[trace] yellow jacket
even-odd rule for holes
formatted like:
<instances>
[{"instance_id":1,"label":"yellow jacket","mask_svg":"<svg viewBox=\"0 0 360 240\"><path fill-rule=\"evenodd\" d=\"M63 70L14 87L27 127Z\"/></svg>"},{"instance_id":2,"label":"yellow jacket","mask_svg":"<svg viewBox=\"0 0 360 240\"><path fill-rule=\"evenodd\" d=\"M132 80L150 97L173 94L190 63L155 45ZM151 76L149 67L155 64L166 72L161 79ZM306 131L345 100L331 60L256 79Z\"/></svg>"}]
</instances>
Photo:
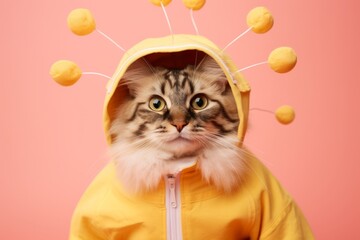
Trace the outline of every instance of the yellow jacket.
<instances>
[{"instance_id":1,"label":"yellow jacket","mask_svg":"<svg viewBox=\"0 0 360 240\"><path fill-rule=\"evenodd\" d=\"M83 195L74 213L71 227L70 240L150 240L173 239L196 240L209 239L220 240L243 239L272 239L276 240L287 239L292 240L303 239L310 240L314 238L304 217L292 199L282 188L274 177L254 156L246 163L249 170L244 176L242 184L236 191L226 194L220 192L202 180L201 175L196 165L185 169L176 175L169 177L164 177L157 190L139 195L132 195L125 192L116 177L114 164L110 162L94 180ZM231 60L214 44L204 37L189 35L173 35L168 37L153 39L147 39L136 45L125 54L112 78L108 84L108 92L105 99L104 114L104 125L108 143L112 142L109 130L115 108L121 100L121 94L117 92L117 86L123 75L132 63L145 55L149 61L155 61L165 54L187 53L196 50L214 58L223 70L227 77L235 98L241 122L239 126L239 143L243 142L248 116L249 95L250 89L248 84L239 73L234 74L237 69Z\"/></svg>"}]
</instances>

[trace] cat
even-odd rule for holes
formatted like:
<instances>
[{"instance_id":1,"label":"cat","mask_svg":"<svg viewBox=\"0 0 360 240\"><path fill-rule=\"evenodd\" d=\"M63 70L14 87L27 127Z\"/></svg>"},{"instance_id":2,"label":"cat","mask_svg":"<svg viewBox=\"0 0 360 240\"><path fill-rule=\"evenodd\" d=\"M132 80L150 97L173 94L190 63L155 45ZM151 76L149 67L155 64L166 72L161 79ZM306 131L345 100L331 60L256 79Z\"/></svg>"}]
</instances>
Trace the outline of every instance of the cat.
<instances>
[{"instance_id":1,"label":"cat","mask_svg":"<svg viewBox=\"0 0 360 240\"><path fill-rule=\"evenodd\" d=\"M110 129L114 141L110 147L109 153L116 166L117 176L126 190L135 193L151 191L157 187L162 178L170 174L176 174L184 168L196 164L206 182L215 186L219 191L230 192L241 185L241 177L246 169L246 160L248 152L239 146L239 140L237 136L238 125L240 121L232 92L223 71L217 63L211 57L205 57L197 66L189 65L182 69L168 69L160 67L152 67L146 61L140 60L131 67L123 77L119 87L126 88L126 96L116 113Z\"/></svg>"},{"instance_id":2,"label":"cat","mask_svg":"<svg viewBox=\"0 0 360 240\"><path fill-rule=\"evenodd\" d=\"M262 239L314 239L308 224L294 201L267 169L251 152L246 149L238 137L238 130L243 120L238 113L234 96L233 85L229 84L223 70L211 57L207 55L200 63L177 68L157 67L153 61L140 59L131 65L123 76L116 90L114 99L106 107L110 117L110 126L111 141L109 152L112 160L99 174L84 194L77 207L72 221L71 236L72 240L87 239Z\"/></svg>"}]
</instances>

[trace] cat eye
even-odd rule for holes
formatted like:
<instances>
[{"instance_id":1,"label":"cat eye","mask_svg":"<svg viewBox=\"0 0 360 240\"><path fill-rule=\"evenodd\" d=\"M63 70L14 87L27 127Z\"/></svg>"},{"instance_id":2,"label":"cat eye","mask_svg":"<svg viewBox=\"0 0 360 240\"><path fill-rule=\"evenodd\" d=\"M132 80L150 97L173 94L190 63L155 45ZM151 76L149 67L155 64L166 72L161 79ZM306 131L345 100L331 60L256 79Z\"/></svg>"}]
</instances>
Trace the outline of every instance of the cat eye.
<instances>
[{"instance_id":1,"label":"cat eye","mask_svg":"<svg viewBox=\"0 0 360 240\"><path fill-rule=\"evenodd\" d=\"M200 94L196 95L192 98L191 103L192 108L194 108L196 110L201 110L207 107L208 103L208 98L203 94Z\"/></svg>"},{"instance_id":2,"label":"cat eye","mask_svg":"<svg viewBox=\"0 0 360 240\"><path fill-rule=\"evenodd\" d=\"M165 100L158 96L154 96L150 99L149 104L149 106L151 110L156 111L162 111L165 107L166 105Z\"/></svg>"}]
</instances>

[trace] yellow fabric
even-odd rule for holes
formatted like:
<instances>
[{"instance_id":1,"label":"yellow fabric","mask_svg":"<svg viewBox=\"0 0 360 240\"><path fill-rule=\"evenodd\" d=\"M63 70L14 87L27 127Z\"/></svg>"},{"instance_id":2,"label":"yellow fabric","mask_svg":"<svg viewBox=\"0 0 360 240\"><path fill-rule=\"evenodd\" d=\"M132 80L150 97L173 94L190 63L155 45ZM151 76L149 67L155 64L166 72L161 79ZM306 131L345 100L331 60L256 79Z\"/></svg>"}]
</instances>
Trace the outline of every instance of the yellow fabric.
<instances>
[{"instance_id":1,"label":"yellow fabric","mask_svg":"<svg viewBox=\"0 0 360 240\"><path fill-rule=\"evenodd\" d=\"M150 2L157 6L161 6L162 3L164 5L162 6L166 6L172 1L170 0L150 0Z\"/></svg>"},{"instance_id":2,"label":"yellow fabric","mask_svg":"<svg viewBox=\"0 0 360 240\"><path fill-rule=\"evenodd\" d=\"M257 159L253 158L246 164L249 170L243 177L243 181L238 190L229 194L225 194L218 191L212 186L204 182L196 165L182 171L180 175L181 221L183 240L212 239L216 240L247 239L272 239L311 240L313 237L306 221L293 201L267 169ZM118 240L122 239L135 240L165 240L167 236L166 221L165 186L164 180L159 186L157 190L144 194L132 196L125 192L116 177L114 164L110 162L94 180L83 195L75 211L71 225L70 240ZM150 54L162 52L179 52L189 50L198 50L214 58L225 72L237 103L241 123L239 127L239 138L241 142L245 134L248 115L249 95L250 87L239 73L233 74L237 69L231 60L214 44L204 37L188 35L175 35L162 38L152 39L147 39L136 45L125 54L112 78L108 84L108 93L105 100L104 111L104 125L109 145L112 140L108 133L115 104L121 101L121 93L117 92L117 86L127 68L135 61Z\"/></svg>"},{"instance_id":3,"label":"yellow fabric","mask_svg":"<svg viewBox=\"0 0 360 240\"><path fill-rule=\"evenodd\" d=\"M297 62L297 56L295 52L292 48L288 47L280 47L275 49L269 54L268 61L270 67L276 72L281 73L286 73L292 70L295 66Z\"/></svg>"},{"instance_id":4,"label":"yellow fabric","mask_svg":"<svg viewBox=\"0 0 360 240\"><path fill-rule=\"evenodd\" d=\"M275 116L278 121L283 124L290 124L295 118L295 113L294 109L290 106L286 105L284 105L280 107L275 111Z\"/></svg>"},{"instance_id":5,"label":"yellow fabric","mask_svg":"<svg viewBox=\"0 0 360 240\"><path fill-rule=\"evenodd\" d=\"M80 78L82 74L81 70L76 63L66 60L60 60L51 65L50 74L53 79L59 84L63 86L70 86L76 83Z\"/></svg>"},{"instance_id":6,"label":"yellow fabric","mask_svg":"<svg viewBox=\"0 0 360 240\"><path fill-rule=\"evenodd\" d=\"M263 7L256 7L249 12L247 16L247 25L252 28L252 31L259 34L268 32L272 27L274 22L273 17L269 10L267 8Z\"/></svg>"},{"instance_id":7,"label":"yellow fabric","mask_svg":"<svg viewBox=\"0 0 360 240\"><path fill-rule=\"evenodd\" d=\"M304 240L314 239L307 223L296 205L271 174L256 158L249 160L248 165L251 170L245 177L242 185L237 192L227 195L221 193L201 180L201 175L195 167L184 170L181 174L180 196L181 196L183 239L188 240L210 239L219 240L245 239ZM121 186L116 180L114 163L109 163L89 187L80 201L73 218L71 231L70 240L117 240L121 239L136 240L157 240L166 239L166 225L165 192L163 181L156 191L138 196L131 196L124 192Z\"/></svg>"},{"instance_id":8,"label":"yellow fabric","mask_svg":"<svg viewBox=\"0 0 360 240\"><path fill-rule=\"evenodd\" d=\"M206 1L204 0L183 0L184 5L189 9L195 10L199 10L205 5Z\"/></svg>"},{"instance_id":9,"label":"yellow fabric","mask_svg":"<svg viewBox=\"0 0 360 240\"><path fill-rule=\"evenodd\" d=\"M72 10L68 16L67 21L69 29L75 34L81 36L89 34L95 30L96 28L96 24L91 12L87 9L80 8Z\"/></svg>"}]
</instances>

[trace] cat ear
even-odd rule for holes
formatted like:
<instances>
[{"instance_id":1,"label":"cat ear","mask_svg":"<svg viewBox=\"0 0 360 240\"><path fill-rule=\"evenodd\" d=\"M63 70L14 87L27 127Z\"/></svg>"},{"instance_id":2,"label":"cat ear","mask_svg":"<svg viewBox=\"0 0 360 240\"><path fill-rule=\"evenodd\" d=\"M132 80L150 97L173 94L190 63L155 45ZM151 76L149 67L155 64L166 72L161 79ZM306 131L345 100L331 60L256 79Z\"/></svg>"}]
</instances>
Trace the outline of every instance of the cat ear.
<instances>
[{"instance_id":1,"label":"cat ear","mask_svg":"<svg viewBox=\"0 0 360 240\"><path fill-rule=\"evenodd\" d=\"M119 86L123 86L124 85L128 87L129 93L132 97L136 96L141 86L142 79L143 79L153 74L153 67L143 58L142 58L133 63L128 69L123 76Z\"/></svg>"},{"instance_id":2,"label":"cat ear","mask_svg":"<svg viewBox=\"0 0 360 240\"><path fill-rule=\"evenodd\" d=\"M218 88L217 90L221 93L225 92L229 87L228 81L224 72L222 69L214 59L208 56L205 56L203 60L199 63L199 64L197 68L199 69L194 71L200 71L202 75L206 76L207 81L208 81L214 86Z\"/></svg>"}]
</instances>

